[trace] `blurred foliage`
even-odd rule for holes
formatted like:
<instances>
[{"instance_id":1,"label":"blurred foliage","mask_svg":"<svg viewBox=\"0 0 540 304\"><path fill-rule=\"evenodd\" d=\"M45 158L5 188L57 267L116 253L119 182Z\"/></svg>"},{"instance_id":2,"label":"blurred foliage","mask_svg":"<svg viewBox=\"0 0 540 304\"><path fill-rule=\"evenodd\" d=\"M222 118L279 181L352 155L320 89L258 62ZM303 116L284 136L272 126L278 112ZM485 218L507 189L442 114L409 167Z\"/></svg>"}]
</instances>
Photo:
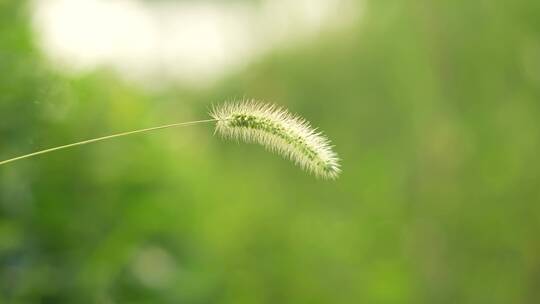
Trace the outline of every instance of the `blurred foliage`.
<instances>
[{"instance_id":1,"label":"blurred foliage","mask_svg":"<svg viewBox=\"0 0 540 304\"><path fill-rule=\"evenodd\" d=\"M212 136L212 126L198 126L121 139L23 161L0 168L0 303L536 303L540 295L540 167L537 160L540 147L540 1L464 1L370 1L363 2L364 15L353 30L324 34L318 40L300 48L278 51L210 89L197 91L179 87L151 93L124 82L105 69L71 78L52 71L36 47L23 1L0 1L0 160L42 148L121 131L171 122L205 118L208 105L237 95L275 101L308 118L330 136L343 159L343 176L336 182L319 181L256 146L224 142Z\"/></svg>"}]
</instances>

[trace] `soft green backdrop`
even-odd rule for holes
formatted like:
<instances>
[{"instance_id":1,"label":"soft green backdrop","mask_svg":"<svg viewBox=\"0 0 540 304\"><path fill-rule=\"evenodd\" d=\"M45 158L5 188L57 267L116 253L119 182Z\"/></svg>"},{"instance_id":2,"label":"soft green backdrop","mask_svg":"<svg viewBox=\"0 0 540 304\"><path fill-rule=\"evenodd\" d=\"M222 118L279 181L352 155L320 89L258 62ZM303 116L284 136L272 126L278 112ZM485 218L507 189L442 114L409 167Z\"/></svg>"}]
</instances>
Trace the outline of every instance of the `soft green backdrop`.
<instances>
[{"instance_id":1,"label":"soft green backdrop","mask_svg":"<svg viewBox=\"0 0 540 304\"><path fill-rule=\"evenodd\" d=\"M335 182L322 182L257 146L225 142L212 136L211 125L160 131L61 152L0 167L0 303L538 303L540 296L540 57L540 0L454 0L364 1L364 15L352 30L326 34L299 48L277 51L207 90L173 87L151 93L124 82L105 69L74 77L55 73L37 49L23 1L0 0L0 159L72 141L171 122L205 118L208 105L241 95L277 102L309 119L332 139L343 161L343 175Z\"/></svg>"}]
</instances>

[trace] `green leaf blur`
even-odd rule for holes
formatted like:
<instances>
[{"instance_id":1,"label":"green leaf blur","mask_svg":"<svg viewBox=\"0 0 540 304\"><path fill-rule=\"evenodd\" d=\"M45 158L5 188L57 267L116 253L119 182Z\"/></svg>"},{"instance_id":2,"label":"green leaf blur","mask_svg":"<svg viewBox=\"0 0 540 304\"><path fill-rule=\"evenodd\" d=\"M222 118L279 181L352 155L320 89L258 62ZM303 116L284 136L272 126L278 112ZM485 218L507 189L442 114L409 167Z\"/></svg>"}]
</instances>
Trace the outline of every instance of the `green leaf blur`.
<instances>
[{"instance_id":1,"label":"green leaf blur","mask_svg":"<svg viewBox=\"0 0 540 304\"><path fill-rule=\"evenodd\" d=\"M72 76L56 72L38 49L25 1L0 0L0 160L32 151L117 132L180 121L206 119L209 106L242 95L278 103L308 119L332 139L342 160L343 173L336 182L320 181L255 145L236 144L214 137L212 125L166 130L49 154L0 167L0 303L502 303L536 303L540 297L540 65L540 2L535 0L364 1L364 15L351 30L330 33L300 47L278 50L206 90L177 86L152 92L123 81L107 68Z\"/></svg>"}]
</instances>

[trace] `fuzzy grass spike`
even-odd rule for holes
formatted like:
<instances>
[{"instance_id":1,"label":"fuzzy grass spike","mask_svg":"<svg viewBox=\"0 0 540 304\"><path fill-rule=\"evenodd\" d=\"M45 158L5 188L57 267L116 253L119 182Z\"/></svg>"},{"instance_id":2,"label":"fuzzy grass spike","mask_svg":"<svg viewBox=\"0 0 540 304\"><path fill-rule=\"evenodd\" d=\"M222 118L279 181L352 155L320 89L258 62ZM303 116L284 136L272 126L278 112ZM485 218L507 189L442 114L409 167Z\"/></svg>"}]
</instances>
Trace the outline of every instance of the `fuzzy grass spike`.
<instances>
[{"instance_id":1,"label":"fuzzy grass spike","mask_svg":"<svg viewBox=\"0 0 540 304\"><path fill-rule=\"evenodd\" d=\"M241 140L260 144L269 150L280 154L289 159L302 168L322 178L335 179L340 173L339 159L333 150L329 140L319 132L312 128L308 122L302 118L294 115L282 108L269 104L265 104L253 101L226 104L215 108L210 115L217 121L215 130L225 138Z\"/></svg>"}]
</instances>

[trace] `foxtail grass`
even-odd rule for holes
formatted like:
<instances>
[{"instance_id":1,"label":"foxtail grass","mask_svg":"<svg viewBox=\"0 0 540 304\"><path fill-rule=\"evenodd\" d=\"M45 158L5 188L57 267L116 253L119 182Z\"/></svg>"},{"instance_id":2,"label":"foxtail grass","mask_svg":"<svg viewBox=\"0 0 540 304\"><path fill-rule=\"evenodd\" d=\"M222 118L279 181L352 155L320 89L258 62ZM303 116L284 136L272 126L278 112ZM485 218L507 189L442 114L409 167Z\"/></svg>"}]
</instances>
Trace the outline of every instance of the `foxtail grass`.
<instances>
[{"instance_id":1,"label":"foxtail grass","mask_svg":"<svg viewBox=\"0 0 540 304\"><path fill-rule=\"evenodd\" d=\"M243 101L224 104L216 107L209 113L211 119L177 123L125 132L77 142L47 149L11 158L0 162L0 166L17 161L60 150L139 133L145 133L162 129L206 123L216 123L216 133L220 134L223 138L259 144L263 146L268 150L277 153L290 160L298 166L320 178L329 179L336 179L341 172L338 155L333 151L330 141L320 132L316 131L306 120L283 109L274 105L253 101Z\"/></svg>"}]
</instances>

